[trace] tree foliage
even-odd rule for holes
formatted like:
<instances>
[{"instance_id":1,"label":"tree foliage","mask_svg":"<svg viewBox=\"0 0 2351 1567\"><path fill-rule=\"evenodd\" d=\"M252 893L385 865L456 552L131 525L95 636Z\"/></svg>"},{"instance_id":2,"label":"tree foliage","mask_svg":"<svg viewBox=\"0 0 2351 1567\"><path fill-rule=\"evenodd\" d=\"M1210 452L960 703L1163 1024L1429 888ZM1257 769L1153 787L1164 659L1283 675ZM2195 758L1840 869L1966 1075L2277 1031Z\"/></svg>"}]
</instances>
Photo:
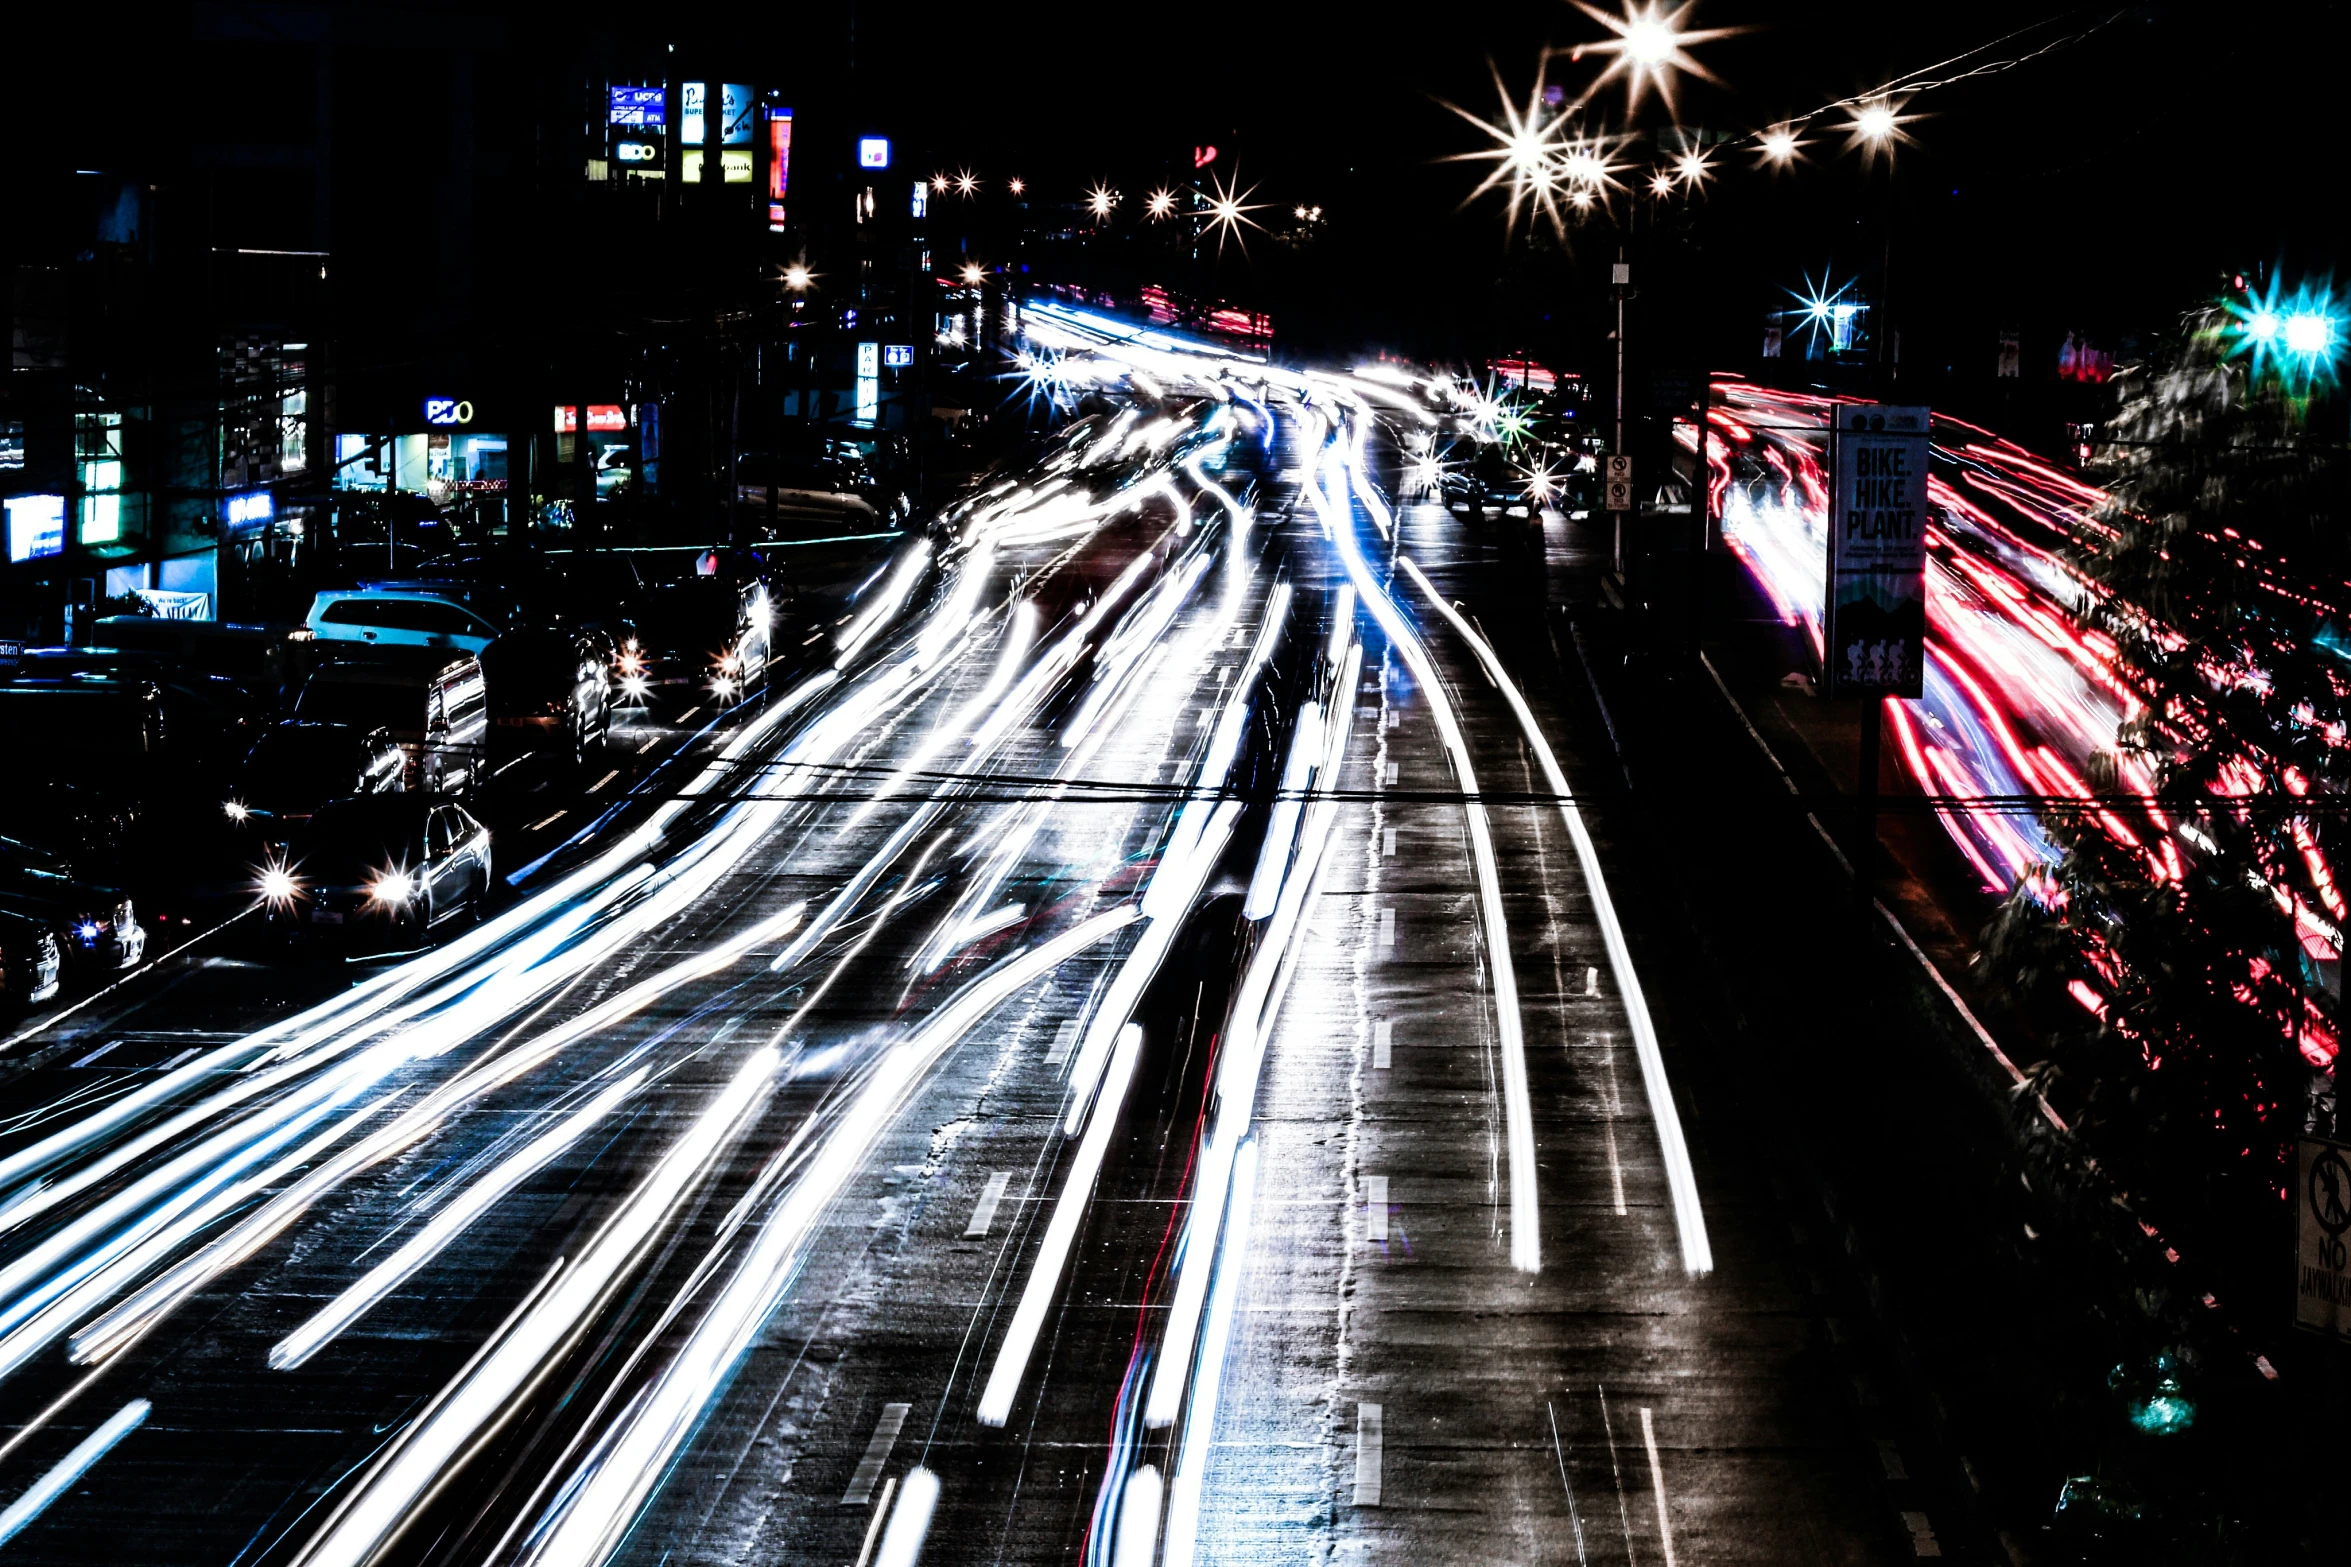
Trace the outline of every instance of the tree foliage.
<instances>
[{"instance_id":1,"label":"tree foliage","mask_svg":"<svg viewBox=\"0 0 2351 1567\"><path fill-rule=\"evenodd\" d=\"M2150 362L2120 376L2109 451L2111 504L2079 521L2070 555L2084 582L2083 620L2114 643L2116 672L2139 700L2091 781L2107 793L2124 777L2150 778L2168 833L2119 837L2110 818L2087 811L2051 822L2063 859L2008 898L1985 935L1984 960L1996 981L2057 1015L2051 1067L2091 1149L2132 1187L2164 1196L2170 1213L2233 1224L2276 1202L2290 1149L2333 1049L2341 900L2332 884L2332 857L2351 837L2327 803L2351 800L2349 649L2339 623L2351 481L2341 442L2314 432L2311 403L2232 356L2224 315L2193 316Z\"/></svg>"}]
</instances>

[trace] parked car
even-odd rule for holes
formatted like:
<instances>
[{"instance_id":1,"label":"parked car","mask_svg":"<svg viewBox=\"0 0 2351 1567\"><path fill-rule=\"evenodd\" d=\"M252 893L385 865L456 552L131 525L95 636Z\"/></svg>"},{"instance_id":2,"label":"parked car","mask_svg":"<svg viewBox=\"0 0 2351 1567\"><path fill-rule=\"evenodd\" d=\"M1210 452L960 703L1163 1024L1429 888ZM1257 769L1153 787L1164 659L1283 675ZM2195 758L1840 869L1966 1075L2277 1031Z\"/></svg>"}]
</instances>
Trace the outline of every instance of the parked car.
<instances>
[{"instance_id":1,"label":"parked car","mask_svg":"<svg viewBox=\"0 0 2351 1567\"><path fill-rule=\"evenodd\" d=\"M230 820L285 824L306 819L329 801L345 797L392 792L401 788L408 768L408 756L389 727L292 718L267 730L246 757L223 807Z\"/></svg>"},{"instance_id":2,"label":"parked car","mask_svg":"<svg viewBox=\"0 0 2351 1567\"><path fill-rule=\"evenodd\" d=\"M421 945L437 931L477 922L485 913L492 886L488 830L459 804L408 794L383 794L336 801L324 806L297 830L265 886L265 921L283 936L349 951L404 949Z\"/></svg>"},{"instance_id":3,"label":"parked car","mask_svg":"<svg viewBox=\"0 0 2351 1567\"><path fill-rule=\"evenodd\" d=\"M17 913L0 911L0 1008L13 1012L53 999L61 990L61 949L55 932L40 920Z\"/></svg>"},{"instance_id":4,"label":"parked car","mask_svg":"<svg viewBox=\"0 0 2351 1567\"><path fill-rule=\"evenodd\" d=\"M407 754L401 788L412 793L459 796L477 791L485 774L489 725L486 681L479 660L439 649L391 647L359 650L321 666L309 677L296 706L297 719L344 724L363 730L387 729Z\"/></svg>"},{"instance_id":5,"label":"parked car","mask_svg":"<svg viewBox=\"0 0 2351 1567\"><path fill-rule=\"evenodd\" d=\"M51 934L61 952L63 971L77 982L96 981L136 966L143 958L147 934L137 919L132 899L115 887L83 879L66 857L17 838L0 837L0 914L31 921Z\"/></svg>"},{"instance_id":6,"label":"parked car","mask_svg":"<svg viewBox=\"0 0 2351 1567\"><path fill-rule=\"evenodd\" d=\"M501 633L499 624L452 597L420 590L368 588L318 592L306 622L319 642L356 642L381 646L407 646L451 649L477 655Z\"/></svg>"}]
</instances>

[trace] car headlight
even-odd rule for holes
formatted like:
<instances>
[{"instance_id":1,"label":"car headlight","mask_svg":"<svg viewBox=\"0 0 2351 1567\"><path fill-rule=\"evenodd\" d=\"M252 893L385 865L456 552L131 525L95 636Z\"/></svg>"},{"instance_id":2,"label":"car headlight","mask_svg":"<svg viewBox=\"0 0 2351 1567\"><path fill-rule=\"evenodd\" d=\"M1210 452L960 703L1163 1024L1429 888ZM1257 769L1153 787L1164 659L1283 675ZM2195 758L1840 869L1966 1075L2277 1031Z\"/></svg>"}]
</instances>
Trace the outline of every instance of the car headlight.
<instances>
[{"instance_id":1,"label":"car headlight","mask_svg":"<svg viewBox=\"0 0 2351 1567\"><path fill-rule=\"evenodd\" d=\"M239 800L232 799L224 802L223 809L225 815L232 821L241 822L247 820L250 814L249 808Z\"/></svg>"},{"instance_id":2,"label":"car headlight","mask_svg":"<svg viewBox=\"0 0 2351 1567\"><path fill-rule=\"evenodd\" d=\"M299 891L299 884L289 871L279 866L269 866L261 872L257 884L262 897L272 905L283 906L293 902Z\"/></svg>"},{"instance_id":3,"label":"car headlight","mask_svg":"<svg viewBox=\"0 0 2351 1567\"><path fill-rule=\"evenodd\" d=\"M385 906L402 905L410 901L416 891L414 879L403 870L392 870L381 875L369 886L369 898L372 903Z\"/></svg>"}]
</instances>

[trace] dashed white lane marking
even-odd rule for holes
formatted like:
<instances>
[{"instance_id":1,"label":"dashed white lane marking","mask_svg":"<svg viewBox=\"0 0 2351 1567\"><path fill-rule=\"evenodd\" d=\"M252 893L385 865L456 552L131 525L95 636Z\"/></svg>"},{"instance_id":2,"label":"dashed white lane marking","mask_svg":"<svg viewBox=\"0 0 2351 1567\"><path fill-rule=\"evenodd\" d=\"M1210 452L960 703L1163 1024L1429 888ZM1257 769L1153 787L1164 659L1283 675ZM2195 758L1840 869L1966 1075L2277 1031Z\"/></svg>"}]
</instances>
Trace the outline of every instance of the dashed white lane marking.
<instances>
[{"instance_id":1,"label":"dashed white lane marking","mask_svg":"<svg viewBox=\"0 0 2351 1567\"><path fill-rule=\"evenodd\" d=\"M1661 1545L1665 1567L1675 1567L1676 1559L1669 1519L1666 1493L1662 1475L1661 1461L1656 1443L1651 1408L1642 1406L1640 1413L1644 1441L1652 1478Z\"/></svg>"},{"instance_id":2,"label":"dashed white lane marking","mask_svg":"<svg viewBox=\"0 0 2351 1567\"><path fill-rule=\"evenodd\" d=\"M1012 1172L1000 1171L991 1173L964 1232L964 1238L980 1238L987 1234L1010 1181Z\"/></svg>"},{"instance_id":3,"label":"dashed white lane marking","mask_svg":"<svg viewBox=\"0 0 2351 1567\"><path fill-rule=\"evenodd\" d=\"M1588 966L1586 970L1584 995L1595 997L1599 995L1598 983L1599 979L1597 967Z\"/></svg>"},{"instance_id":4,"label":"dashed white lane marking","mask_svg":"<svg viewBox=\"0 0 2351 1567\"><path fill-rule=\"evenodd\" d=\"M590 786L586 792L591 794L599 791L618 776L618 770L614 769L602 777L594 784Z\"/></svg>"},{"instance_id":5,"label":"dashed white lane marking","mask_svg":"<svg viewBox=\"0 0 2351 1567\"><path fill-rule=\"evenodd\" d=\"M1926 1514L1915 1511L1904 1511L1901 1515L1904 1523L1911 1535L1914 1555L1918 1557L1941 1557L1943 1553Z\"/></svg>"},{"instance_id":6,"label":"dashed white lane marking","mask_svg":"<svg viewBox=\"0 0 2351 1567\"><path fill-rule=\"evenodd\" d=\"M1381 1020L1375 1024L1373 1043L1373 1064L1375 1069L1386 1070L1392 1067L1393 1022L1388 1020Z\"/></svg>"},{"instance_id":7,"label":"dashed white lane marking","mask_svg":"<svg viewBox=\"0 0 2351 1567\"><path fill-rule=\"evenodd\" d=\"M911 1408L909 1403L893 1403L884 1405L871 1437L842 1497L843 1505L864 1505L871 1497Z\"/></svg>"},{"instance_id":8,"label":"dashed white lane marking","mask_svg":"<svg viewBox=\"0 0 2351 1567\"><path fill-rule=\"evenodd\" d=\"M530 826L527 830L534 833L543 830L568 814L568 810L558 810L553 814Z\"/></svg>"},{"instance_id":9,"label":"dashed white lane marking","mask_svg":"<svg viewBox=\"0 0 2351 1567\"><path fill-rule=\"evenodd\" d=\"M1395 945L1396 933L1396 914L1394 908L1381 908L1377 914L1376 937L1377 945L1382 948L1391 948Z\"/></svg>"},{"instance_id":10,"label":"dashed white lane marking","mask_svg":"<svg viewBox=\"0 0 2351 1567\"><path fill-rule=\"evenodd\" d=\"M1384 1242L1388 1239L1389 1191L1389 1178L1383 1175L1366 1176L1365 1222L1367 1239Z\"/></svg>"},{"instance_id":11,"label":"dashed white lane marking","mask_svg":"<svg viewBox=\"0 0 2351 1567\"><path fill-rule=\"evenodd\" d=\"M1382 837L1382 853L1384 857L1393 857L1397 853L1398 841L1398 830L1392 827L1384 829Z\"/></svg>"},{"instance_id":12,"label":"dashed white lane marking","mask_svg":"<svg viewBox=\"0 0 2351 1567\"><path fill-rule=\"evenodd\" d=\"M1047 1065L1059 1065L1067 1061L1072 1052L1079 1037L1080 1021L1076 1019L1066 1019L1059 1024L1045 1059Z\"/></svg>"},{"instance_id":13,"label":"dashed white lane marking","mask_svg":"<svg viewBox=\"0 0 2351 1567\"><path fill-rule=\"evenodd\" d=\"M1382 782L1386 785L1393 786L1399 781L1400 764L1393 762L1389 762L1384 765Z\"/></svg>"},{"instance_id":14,"label":"dashed white lane marking","mask_svg":"<svg viewBox=\"0 0 2351 1567\"><path fill-rule=\"evenodd\" d=\"M1608 1110L1603 1122L1605 1143L1611 1174L1614 1212L1620 1217L1627 1214L1622 1168L1618 1152L1615 1123L1622 1113L1622 1102L1615 1071L1612 1045L1602 1041L1601 1047L1608 1084Z\"/></svg>"},{"instance_id":15,"label":"dashed white lane marking","mask_svg":"<svg viewBox=\"0 0 2351 1567\"><path fill-rule=\"evenodd\" d=\"M1354 1484L1354 1504L1358 1506L1380 1506L1382 1497L1383 1405L1362 1401L1358 1406L1357 1451Z\"/></svg>"},{"instance_id":16,"label":"dashed white lane marking","mask_svg":"<svg viewBox=\"0 0 2351 1567\"><path fill-rule=\"evenodd\" d=\"M874 1510L859 1553L853 1567L867 1567L882 1526L890 1511L890 1503L896 1489L897 1481L894 1477L884 1483L880 1499Z\"/></svg>"},{"instance_id":17,"label":"dashed white lane marking","mask_svg":"<svg viewBox=\"0 0 2351 1567\"><path fill-rule=\"evenodd\" d=\"M642 755L654 748L663 736L657 734L647 739L637 750L636 754Z\"/></svg>"},{"instance_id":18,"label":"dashed white lane marking","mask_svg":"<svg viewBox=\"0 0 2351 1567\"><path fill-rule=\"evenodd\" d=\"M1899 1481L1908 1479L1907 1469L1896 1443L1890 1440L1880 1440L1877 1445L1885 1477L1890 1481Z\"/></svg>"},{"instance_id":19,"label":"dashed white lane marking","mask_svg":"<svg viewBox=\"0 0 2351 1567\"><path fill-rule=\"evenodd\" d=\"M1401 713L1391 707L1382 714L1382 728L1388 730L1396 729L1400 724Z\"/></svg>"}]
</instances>

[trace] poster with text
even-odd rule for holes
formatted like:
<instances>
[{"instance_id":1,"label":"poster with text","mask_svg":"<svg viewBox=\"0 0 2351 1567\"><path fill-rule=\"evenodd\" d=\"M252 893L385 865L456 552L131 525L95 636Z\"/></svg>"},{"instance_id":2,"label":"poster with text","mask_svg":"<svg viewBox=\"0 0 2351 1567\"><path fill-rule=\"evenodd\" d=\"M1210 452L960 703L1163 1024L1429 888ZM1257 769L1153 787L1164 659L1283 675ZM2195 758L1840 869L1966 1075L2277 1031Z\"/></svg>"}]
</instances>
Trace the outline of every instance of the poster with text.
<instances>
[{"instance_id":1,"label":"poster with text","mask_svg":"<svg viewBox=\"0 0 2351 1567\"><path fill-rule=\"evenodd\" d=\"M1833 696L1921 696L1923 682L1929 409L1854 403L1837 407L1831 440L1832 489L1830 498L1823 658L1827 693Z\"/></svg>"}]
</instances>

